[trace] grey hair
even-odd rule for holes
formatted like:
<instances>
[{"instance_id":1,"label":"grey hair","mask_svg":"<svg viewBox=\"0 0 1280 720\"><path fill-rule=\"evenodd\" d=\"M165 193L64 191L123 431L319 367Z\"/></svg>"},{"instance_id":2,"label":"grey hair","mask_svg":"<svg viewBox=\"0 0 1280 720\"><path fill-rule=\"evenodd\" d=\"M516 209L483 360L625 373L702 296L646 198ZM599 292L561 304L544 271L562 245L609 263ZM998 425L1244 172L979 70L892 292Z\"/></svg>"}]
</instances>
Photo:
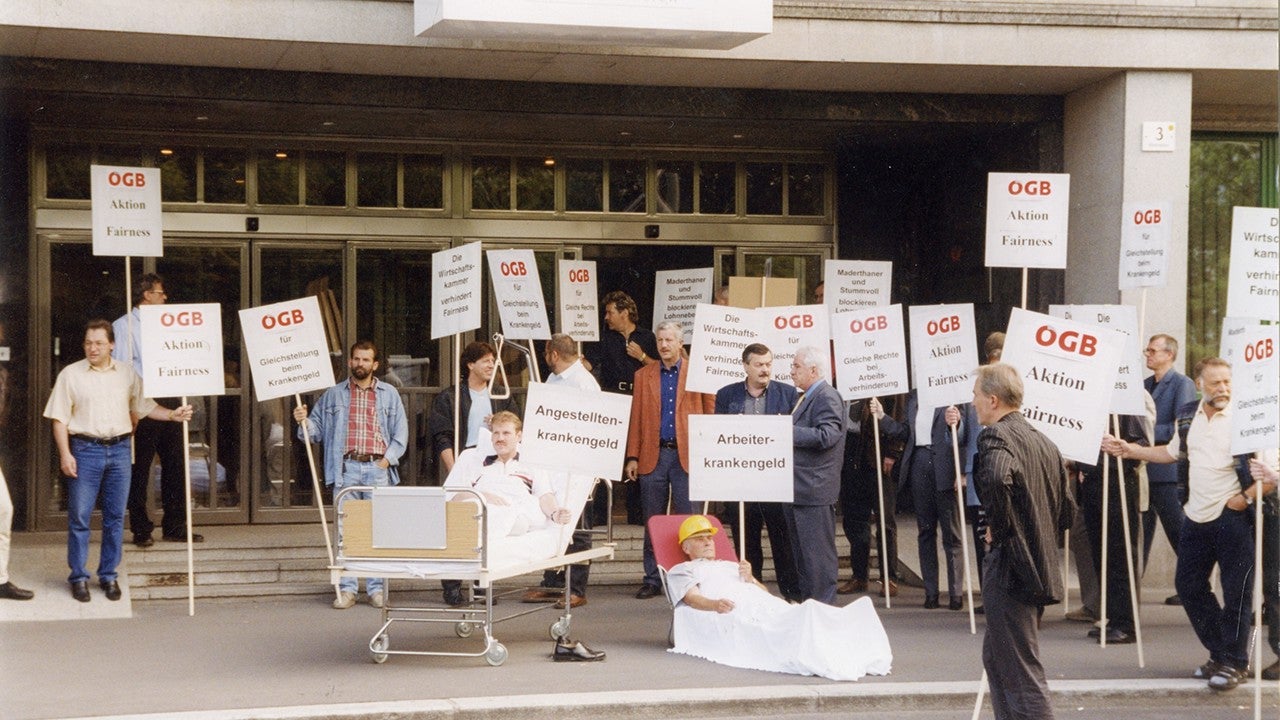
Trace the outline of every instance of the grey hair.
<instances>
[{"instance_id":1,"label":"grey hair","mask_svg":"<svg viewBox=\"0 0 1280 720\"><path fill-rule=\"evenodd\" d=\"M666 330L674 331L678 339L683 339L683 328L680 322L669 320L665 320L658 324L655 330L655 337L658 332Z\"/></svg>"},{"instance_id":2,"label":"grey hair","mask_svg":"<svg viewBox=\"0 0 1280 720\"><path fill-rule=\"evenodd\" d=\"M1006 363L994 363L978 367L974 372L977 379L977 386L980 393L985 396L995 396L1002 405L1016 410L1021 407L1023 398L1024 386L1018 372L1013 366Z\"/></svg>"},{"instance_id":3,"label":"grey hair","mask_svg":"<svg viewBox=\"0 0 1280 720\"><path fill-rule=\"evenodd\" d=\"M818 372L818 377L826 379L826 364L824 361L824 354L822 350L813 346L806 346L796 350L795 359L801 366L816 368Z\"/></svg>"}]
</instances>

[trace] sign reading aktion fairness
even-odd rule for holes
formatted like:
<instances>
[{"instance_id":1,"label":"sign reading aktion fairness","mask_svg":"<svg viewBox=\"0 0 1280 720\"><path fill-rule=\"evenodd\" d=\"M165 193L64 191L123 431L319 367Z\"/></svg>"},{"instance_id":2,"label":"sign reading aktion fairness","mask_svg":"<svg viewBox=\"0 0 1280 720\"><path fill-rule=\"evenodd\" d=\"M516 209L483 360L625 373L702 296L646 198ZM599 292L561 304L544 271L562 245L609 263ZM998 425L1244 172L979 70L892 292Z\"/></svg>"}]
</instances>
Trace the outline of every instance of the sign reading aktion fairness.
<instances>
[{"instance_id":1,"label":"sign reading aktion fairness","mask_svg":"<svg viewBox=\"0 0 1280 720\"><path fill-rule=\"evenodd\" d=\"M741 352L747 345L758 341L760 317L757 310L701 303L697 305L694 323L696 329L691 346L686 386L689 391L713 394L730 383L744 381L744 374ZM775 358L774 369L776 374L777 362Z\"/></svg>"},{"instance_id":2,"label":"sign reading aktion fairness","mask_svg":"<svg viewBox=\"0 0 1280 720\"><path fill-rule=\"evenodd\" d=\"M1166 201L1155 203L1128 202L1124 204L1119 266L1119 289L1123 290L1150 287L1162 287L1167 284L1168 260L1170 249L1172 214L1172 204Z\"/></svg>"},{"instance_id":3,"label":"sign reading aktion fairness","mask_svg":"<svg viewBox=\"0 0 1280 720\"><path fill-rule=\"evenodd\" d=\"M756 310L761 342L770 348L773 354L772 378L794 384L791 371L791 364L798 350L805 347L814 347L820 349L825 369L824 377L830 382L833 376L830 360L830 333L829 316L824 305L803 305L799 306L760 308Z\"/></svg>"},{"instance_id":4,"label":"sign reading aktion fairness","mask_svg":"<svg viewBox=\"0 0 1280 720\"><path fill-rule=\"evenodd\" d=\"M93 254L100 256L137 256L158 257L163 255L161 193L161 171L157 168L150 168L92 165L90 169L91 183L91 211Z\"/></svg>"},{"instance_id":5,"label":"sign reading aktion fairness","mask_svg":"<svg viewBox=\"0 0 1280 720\"><path fill-rule=\"evenodd\" d=\"M239 317L257 399L263 401L314 390L326 389L335 383L320 307L315 295L292 300L240 310Z\"/></svg>"},{"instance_id":6,"label":"sign reading aktion fairness","mask_svg":"<svg viewBox=\"0 0 1280 720\"><path fill-rule=\"evenodd\" d=\"M933 409L950 405L972 402L973 371L978 364L973 304L952 304L948 305L910 306L909 311L912 368L917 391L918 407L916 422L916 439L931 438Z\"/></svg>"},{"instance_id":7,"label":"sign reading aktion fairness","mask_svg":"<svg viewBox=\"0 0 1280 720\"><path fill-rule=\"evenodd\" d=\"M833 314L830 319L837 366L835 386L846 401L908 392L909 387L903 311L900 303L886 307L873 308Z\"/></svg>"},{"instance_id":8,"label":"sign reading aktion fairness","mask_svg":"<svg viewBox=\"0 0 1280 720\"><path fill-rule=\"evenodd\" d=\"M1067 459L1089 464L1096 464L1102 436L1108 431L1108 412L1114 390L1120 352L1124 344L1124 335L1109 329L1014 308L1007 329L1002 361L1017 369L1025 385L1021 414L1053 442Z\"/></svg>"},{"instance_id":9,"label":"sign reading aktion fairness","mask_svg":"<svg viewBox=\"0 0 1280 720\"><path fill-rule=\"evenodd\" d=\"M469 331L481 327L481 242L473 242L460 247L445 249L432 254L432 308L431 339L436 339Z\"/></svg>"},{"instance_id":10,"label":"sign reading aktion fairness","mask_svg":"<svg viewBox=\"0 0 1280 720\"><path fill-rule=\"evenodd\" d=\"M694 415L689 418L689 497L691 501L713 501L792 502L794 497L792 420L790 416Z\"/></svg>"},{"instance_id":11,"label":"sign reading aktion fairness","mask_svg":"<svg viewBox=\"0 0 1280 720\"><path fill-rule=\"evenodd\" d=\"M1146 392L1142 382L1145 363L1137 334L1138 319L1136 307L1127 305L1050 305L1048 313L1052 316L1096 325L1120 332L1124 337L1124 343L1120 354L1114 393L1109 408L1112 413L1142 416L1146 414Z\"/></svg>"},{"instance_id":12,"label":"sign reading aktion fairness","mask_svg":"<svg viewBox=\"0 0 1280 720\"><path fill-rule=\"evenodd\" d=\"M681 323L684 330L683 344L690 344L693 336L696 308L699 303L712 303L714 268L699 268L682 270L662 271L655 272L655 288L653 326L655 331L661 322L669 320Z\"/></svg>"},{"instance_id":13,"label":"sign reading aktion fairness","mask_svg":"<svg viewBox=\"0 0 1280 720\"><path fill-rule=\"evenodd\" d=\"M1274 449L1280 446L1280 363L1277 359L1277 352L1280 348L1280 326L1274 325L1256 325L1240 335L1235 342L1232 381L1231 454L1236 455Z\"/></svg>"},{"instance_id":14,"label":"sign reading aktion fairness","mask_svg":"<svg viewBox=\"0 0 1280 720\"><path fill-rule=\"evenodd\" d=\"M618 477L624 465L627 434L630 417L631 397L622 394L583 390L565 385L550 385L535 382L529 384L521 443L521 456L531 464L574 475L609 478Z\"/></svg>"},{"instance_id":15,"label":"sign reading aktion fairness","mask_svg":"<svg viewBox=\"0 0 1280 720\"><path fill-rule=\"evenodd\" d=\"M560 331L571 336L577 342L599 341L599 318L597 292L596 262L559 259L558 264L559 298L560 308Z\"/></svg>"},{"instance_id":16,"label":"sign reading aktion fairness","mask_svg":"<svg viewBox=\"0 0 1280 720\"><path fill-rule=\"evenodd\" d=\"M889 305L892 280L892 262L883 261L829 260L824 264L824 298L829 314L867 308Z\"/></svg>"},{"instance_id":17,"label":"sign reading aktion fairness","mask_svg":"<svg viewBox=\"0 0 1280 720\"><path fill-rule=\"evenodd\" d=\"M1227 316L1259 319L1280 322L1280 210L1272 208L1234 207L1232 219L1232 237L1228 283Z\"/></svg>"},{"instance_id":18,"label":"sign reading aktion fairness","mask_svg":"<svg viewBox=\"0 0 1280 720\"><path fill-rule=\"evenodd\" d=\"M225 393L221 315L221 306L217 303L185 304L139 305L143 393L149 398L220 395Z\"/></svg>"},{"instance_id":19,"label":"sign reading aktion fairness","mask_svg":"<svg viewBox=\"0 0 1280 720\"><path fill-rule=\"evenodd\" d=\"M525 339L550 339L551 332L534 252L529 249L487 250L491 282L498 307L504 334L508 340Z\"/></svg>"},{"instance_id":20,"label":"sign reading aktion fairness","mask_svg":"<svg viewBox=\"0 0 1280 720\"><path fill-rule=\"evenodd\" d=\"M989 267L1065 268L1067 259L1069 196L1069 175L1034 173L988 173L985 264Z\"/></svg>"}]
</instances>

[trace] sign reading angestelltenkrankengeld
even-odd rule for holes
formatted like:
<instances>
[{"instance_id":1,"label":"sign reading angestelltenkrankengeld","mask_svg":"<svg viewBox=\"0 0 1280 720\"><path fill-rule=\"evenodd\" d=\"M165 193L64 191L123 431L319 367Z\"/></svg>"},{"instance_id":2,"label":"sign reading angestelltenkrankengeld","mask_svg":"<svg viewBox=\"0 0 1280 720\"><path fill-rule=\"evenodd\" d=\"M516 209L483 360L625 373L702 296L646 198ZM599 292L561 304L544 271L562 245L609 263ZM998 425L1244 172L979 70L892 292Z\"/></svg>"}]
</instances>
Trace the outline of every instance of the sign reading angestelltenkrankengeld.
<instances>
[{"instance_id":1,"label":"sign reading angestelltenkrankengeld","mask_svg":"<svg viewBox=\"0 0 1280 720\"><path fill-rule=\"evenodd\" d=\"M332 365L330 361L323 317L316 296L308 296L293 300L240 310L239 316L257 399L261 401L328 388L335 383Z\"/></svg>"},{"instance_id":2,"label":"sign reading angestelltenkrankengeld","mask_svg":"<svg viewBox=\"0 0 1280 720\"><path fill-rule=\"evenodd\" d=\"M521 459L533 465L544 467L554 471L589 477L618 478L624 465L627 434L630 416L631 396L614 393L582 390L568 385L551 385L536 382L529 385L521 444Z\"/></svg>"},{"instance_id":3,"label":"sign reading angestelltenkrankengeld","mask_svg":"<svg viewBox=\"0 0 1280 720\"><path fill-rule=\"evenodd\" d=\"M790 416L708 415L694 415L689 417L689 497L691 501L727 501L792 502L794 497L792 420Z\"/></svg>"}]
</instances>

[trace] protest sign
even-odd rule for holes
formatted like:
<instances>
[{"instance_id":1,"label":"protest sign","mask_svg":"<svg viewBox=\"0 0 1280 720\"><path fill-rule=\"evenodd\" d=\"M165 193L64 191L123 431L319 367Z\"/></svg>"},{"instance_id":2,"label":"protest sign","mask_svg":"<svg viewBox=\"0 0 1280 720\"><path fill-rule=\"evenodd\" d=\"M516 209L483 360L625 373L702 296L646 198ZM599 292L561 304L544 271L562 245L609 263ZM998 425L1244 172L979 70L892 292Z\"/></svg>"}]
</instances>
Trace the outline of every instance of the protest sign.
<instances>
[{"instance_id":1,"label":"protest sign","mask_svg":"<svg viewBox=\"0 0 1280 720\"><path fill-rule=\"evenodd\" d=\"M529 385L521 444L521 460L554 471L589 477L618 478L623 468L632 397L615 393L582 390L568 385L550 385L534 382Z\"/></svg>"},{"instance_id":2,"label":"protest sign","mask_svg":"<svg viewBox=\"0 0 1280 720\"><path fill-rule=\"evenodd\" d=\"M988 173L985 264L989 267L1046 268L1065 268L1067 258L1069 196L1069 175L1034 173Z\"/></svg>"},{"instance_id":3,"label":"protest sign","mask_svg":"<svg viewBox=\"0 0 1280 720\"><path fill-rule=\"evenodd\" d=\"M1240 349L1240 342L1244 334L1261 325L1261 321L1255 318L1240 318L1227 316L1223 318L1219 344L1219 356L1235 366L1239 360L1238 354Z\"/></svg>"},{"instance_id":4,"label":"protest sign","mask_svg":"<svg viewBox=\"0 0 1280 720\"><path fill-rule=\"evenodd\" d=\"M140 348L144 394L150 398L219 395L225 392L221 314L221 306L215 303L202 304L139 305Z\"/></svg>"},{"instance_id":5,"label":"protest sign","mask_svg":"<svg viewBox=\"0 0 1280 720\"><path fill-rule=\"evenodd\" d=\"M551 332L534 252L528 249L513 249L509 250L490 250L486 253L488 261L491 281L505 337L509 340L528 339L550 339Z\"/></svg>"},{"instance_id":6,"label":"protest sign","mask_svg":"<svg viewBox=\"0 0 1280 720\"><path fill-rule=\"evenodd\" d=\"M1124 343L1124 335L1113 330L1014 308L1011 314L1001 361L1016 368L1025 385L1021 414L1054 443L1065 458L1088 464L1096 464L1103 434L1108 432L1108 410L1114 390L1119 355Z\"/></svg>"},{"instance_id":7,"label":"protest sign","mask_svg":"<svg viewBox=\"0 0 1280 720\"><path fill-rule=\"evenodd\" d=\"M792 420L790 416L694 415L689 417L689 497L691 501L721 501L792 502L794 497Z\"/></svg>"},{"instance_id":8,"label":"protest sign","mask_svg":"<svg viewBox=\"0 0 1280 720\"><path fill-rule=\"evenodd\" d=\"M846 401L908 392L908 373L903 312L900 304L831 314L831 329L835 349L836 377L833 383Z\"/></svg>"},{"instance_id":9,"label":"protest sign","mask_svg":"<svg viewBox=\"0 0 1280 720\"><path fill-rule=\"evenodd\" d=\"M1275 352L1280 348L1280 326L1274 325L1256 325L1235 338L1233 354L1238 358L1233 364L1232 383L1231 441L1230 453L1236 455L1275 449L1280 445L1280 363Z\"/></svg>"},{"instance_id":10,"label":"protest sign","mask_svg":"<svg viewBox=\"0 0 1280 720\"><path fill-rule=\"evenodd\" d=\"M655 289L653 323L655 331L661 322L669 320L681 323L684 330L683 344L690 344L693 336L696 308L699 303L712 303L714 268L700 268L681 270L661 271L655 272Z\"/></svg>"},{"instance_id":11,"label":"protest sign","mask_svg":"<svg viewBox=\"0 0 1280 720\"><path fill-rule=\"evenodd\" d=\"M1168 202L1150 203L1128 202L1124 204L1119 266L1119 290L1166 286L1168 280L1168 258L1170 250L1172 215L1172 204Z\"/></svg>"},{"instance_id":12,"label":"protest sign","mask_svg":"<svg viewBox=\"0 0 1280 720\"><path fill-rule=\"evenodd\" d=\"M885 306L889 305L892 280L892 261L827 260L824 265L824 298L829 314L859 309Z\"/></svg>"},{"instance_id":13,"label":"protest sign","mask_svg":"<svg viewBox=\"0 0 1280 720\"><path fill-rule=\"evenodd\" d=\"M696 330L690 350L686 389L690 391L713 394L726 385L744 379L741 353L745 346L758 341L760 317L756 310L705 304L697 305L694 323ZM776 373L777 365L776 360L774 366Z\"/></svg>"},{"instance_id":14,"label":"protest sign","mask_svg":"<svg viewBox=\"0 0 1280 720\"><path fill-rule=\"evenodd\" d=\"M161 171L157 168L92 165L90 169L91 195L92 253L99 256L141 256L158 257L163 255L161 192Z\"/></svg>"},{"instance_id":15,"label":"protest sign","mask_svg":"<svg viewBox=\"0 0 1280 720\"><path fill-rule=\"evenodd\" d=\"M915 428L917 441L931 438L932 409L972 401L973 372L978 364L976 329L972 303L947 305L911 306L909 310L912 367L917 391L918 409Z\"/></svg>"},{"instance_id":16,"label":"protest sign","mask_svg":"<svg viewBox=\"0 0 1280 720\"><path fill-rule=\"evenodd\" d=\"M761 328L760 341L770 348L773 354L773 379L792 384L791 365L798 349L805 347L814 347L820 349L825 369L824 376L829 382L833 378L833 369L830 364L830 343L831 337L828 314L824 305L801 305L796 306L761 308L755 311L758 315L757 327Z\"/></svg>"},{"instance_id":17,"label":"protest sign","mask_svg":"<svg viewBox=\"0 0 1280 720\"><path fill-rule=\"evenodd\" d=\"M315 295L293 300L241 310L239 314L241 327L258 402L329 387L335 383L320 307Z\"/></svg>"},{"instance_id":18,"label":"protest sign","mask_svg":"<svg viewBox=\"0 0 1280 720\"><path fill-rule=\"evenodd\" d=\"M596 266L596 261L565 260L561 258L558 263L559 301L560 309L559 316L560 332L567 334L577 342L596 341L600 340Z\"/></svg>"},{"instance_id":19,"label":"protest sign","mask_svg":"<svg viewBox=\"0 0 1280 720\"><path fill-rule=\"evenodd\" d=\"M1109 409L1114 414L1146 416L1145 390L1143 384L1143 371L1145 367L1142 351L1144 345L1137 336L1137 311L1135 307L1126 305L1049 305L1050 316L1077 321L1111 329L1121 333L1125 337L1120 354L1114 393Z\"/></svg>"},{"instance_id":20,"label":"protest sign","mask_svg":"<svg viewBox=\"0 0 1280 720\"><path fill-rule=\"evenodd\" d=\"M1256 318L1276 322L1280 321L1280 226L1280 210L1272 208L1234 207L1232 219L1232 233L1226 314L1231 317Z\"/></svg>"},{"instance_id":21,"label":"protest sign","mask_svg":"<svg viewBox=\"0 0 1280 720\"><path fill-rule=\"evenodd\" d=\"M432 298L431 339L436 339L469 331L480 327L482 303L481 290L481 243L474 242L460 247L441 250L432 254Z\"/></svg>"}]
</instances>

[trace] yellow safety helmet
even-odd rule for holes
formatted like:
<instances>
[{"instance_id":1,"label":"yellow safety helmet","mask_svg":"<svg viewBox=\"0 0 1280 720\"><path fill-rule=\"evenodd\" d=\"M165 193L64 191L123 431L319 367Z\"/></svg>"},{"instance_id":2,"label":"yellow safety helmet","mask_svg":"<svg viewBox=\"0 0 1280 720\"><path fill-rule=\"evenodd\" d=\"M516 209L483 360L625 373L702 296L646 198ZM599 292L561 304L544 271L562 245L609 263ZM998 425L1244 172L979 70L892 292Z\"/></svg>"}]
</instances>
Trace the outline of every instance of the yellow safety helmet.
<instances>
[{"instance_id":1,"label":"yellow safety helmet","mask_svg":"<svg viewBox=\"0 0 1280 720\"><path fill-rule=\"evenodd\" d=\"M679 527L678 536L678 541L681 545L689 537L706 533L712 536L718 532L717 528L703 515L692 515L684 520Z\"/></svg>"}]
</instances>

